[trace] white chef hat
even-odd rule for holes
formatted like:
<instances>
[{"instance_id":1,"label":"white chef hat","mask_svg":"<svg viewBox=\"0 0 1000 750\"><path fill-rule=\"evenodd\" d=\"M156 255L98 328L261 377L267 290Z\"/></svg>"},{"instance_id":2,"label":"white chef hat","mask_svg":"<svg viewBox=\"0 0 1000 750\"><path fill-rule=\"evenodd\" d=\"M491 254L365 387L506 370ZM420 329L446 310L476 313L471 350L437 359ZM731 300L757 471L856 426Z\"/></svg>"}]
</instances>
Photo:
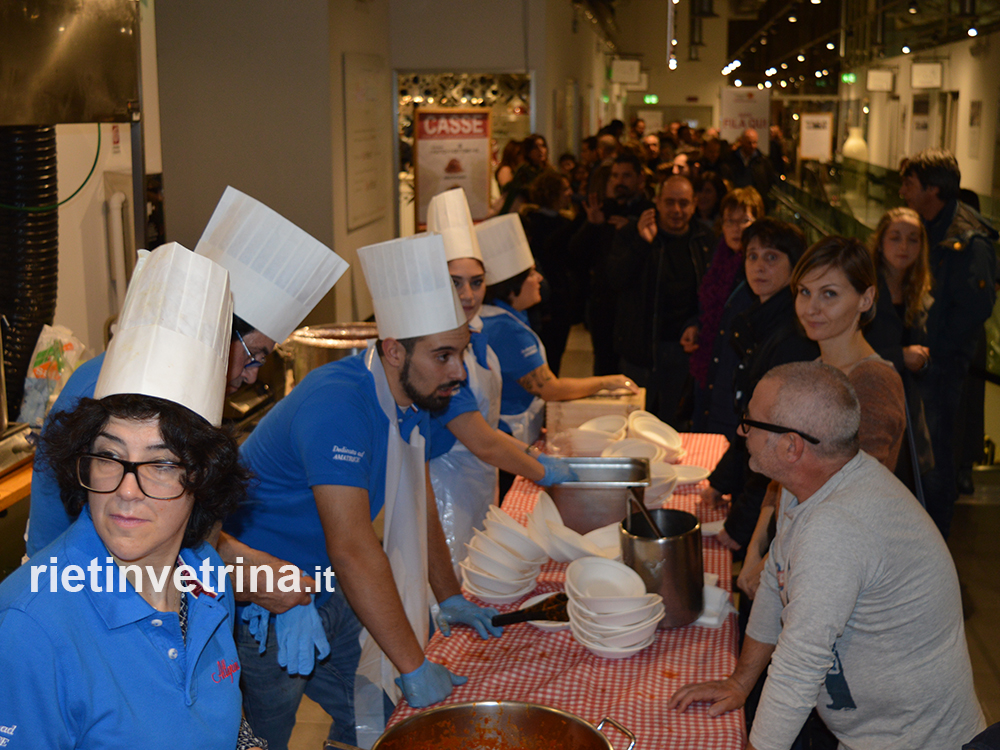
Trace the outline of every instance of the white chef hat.
<instances>
[{"instance_id":1,"label":"white chef hat","mask_svg":"<svg viewBox=\"0 0 1000 750\"><path fill-rule=\"evenodd\" d=\"M435 195L429 203L427 217L427 231L442 234L447 261L468 258L483 261L466 195L462 188L458 187Z\"/></svg>"},{"instance_id":2,"label":"white chef hat","mask_svg":"<svg viewBox=\"0 0 1000 750\"><path fill-rule=\"evenodd\" d=\"M359 261L372 296L379 338L404 339L450 331L466 324L466 318L448 271L443 239L439 234L424 233L364 247L358 250Z\"/></svg>"},{"instance_id":3,"label":"white chef hat","mask_svg":"<svg viewBox=\"0 0 1000 750\"><path fill-rule=\"evenodd\" d=\"M243 320L276 342L284 341L344 273L349 265L329 248L267 206L231 187L227 187L194 251L217 262L229 271L236 313Z\"/></svg>"},{"instance_id":4,"label":"white chef hat","mask_svg":"<svg viewBox=\"0 0 1000 750\"><path fill-rule=\"evenodd\" d=\"M130 393L159 397L186 407L216 426L221 424L232 325L233 305L227 270L208 258L196 254L176 243L168 243L151 252L142 250L127 291L116 334L111 341L93 395L97 399L116 394Z\"/></svg>"},{"instance_id":5,"label":"white chef hat","mask_svg":"<svg viewBox=\"0 0 1000 750\"><path fill-rule=\"evenodd\" d=\"M484 261L486 284L491 285L507 280L532 267L535 263L520 218L517 214L506 214L484 221L475 227Z\"/></svg>"}]
</instances>

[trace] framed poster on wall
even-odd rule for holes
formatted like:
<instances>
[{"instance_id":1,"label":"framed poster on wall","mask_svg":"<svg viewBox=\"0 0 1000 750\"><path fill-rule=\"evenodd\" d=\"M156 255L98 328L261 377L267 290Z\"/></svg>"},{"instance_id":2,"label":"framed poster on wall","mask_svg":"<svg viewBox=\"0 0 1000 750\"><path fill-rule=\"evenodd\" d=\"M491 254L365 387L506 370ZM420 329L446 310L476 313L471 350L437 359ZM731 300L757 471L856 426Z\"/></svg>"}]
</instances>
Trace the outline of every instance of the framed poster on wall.
<instances>
[{"instance_id":1,"label":"framed poster on wall","mask_svg":"<svg viewBox=\"0 0 1000 750\"><path fill-rule=\"evenodd\" d=\"M833 113L810 113L801 115L800 123L799 156L800 160L817 160L821 162L829 162L832 158L833 136Z\"/></svg>"},{"instance_id":2,"label":"framed poster on wall","mask_svg":"<svg viewBox=\"0 0 1000 750\"><path fill-rule=\"evenodd\" d=\"M431 198L442 191L461 186L466 194L473 220L482 220L488 217L491 163L491 129L489 108L420 108L414 111L414 179L416 224L421 231L426 224L427 210Z\"/></svg>"}]
</instances>

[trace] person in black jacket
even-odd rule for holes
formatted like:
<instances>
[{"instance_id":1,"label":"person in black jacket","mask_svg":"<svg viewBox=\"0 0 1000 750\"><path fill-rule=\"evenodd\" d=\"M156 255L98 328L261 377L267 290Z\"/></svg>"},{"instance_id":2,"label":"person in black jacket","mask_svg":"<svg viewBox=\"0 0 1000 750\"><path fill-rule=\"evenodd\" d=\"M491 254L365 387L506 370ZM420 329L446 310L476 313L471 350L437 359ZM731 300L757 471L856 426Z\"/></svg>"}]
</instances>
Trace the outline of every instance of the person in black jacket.
<instances>
[{"instance_id":1,"label":"person in black jacket","mask_svg":"<svg viewBox=\"0 0 1000 750\"><path fill-rule=\"evenodd\" d=\"M608 269L609 281L618 296L615 326L615 345L621 360L622 372L647 389L647 409L677 429L684 427L682 407L689 385L688 354L696 348L698 302L697 291L709 263L712 238L693 218L695 205L693 185L686 176L674 175L663 182L654 208L646 209L635 222L631 221L615 234Z\"/></svg>"},{"instance_id":2,"label":"person in black jacket","mask_svg":"<svg viewBox=\"0 0 1000 750\"><path fill-rule=\"evenodd\" d=\"M740 359L733 380L733 400L736 411L742 414L757 383L768 370L782 363L815 359L819 356L819 347L800 331L789 283L793 267L805 250L805 239L798 227L770 218L763 218L744 230L742 241L746 249L746 278L756 299L747 310L734 318L730 340ZM744 550L755 528L768 482L768 478L749 470L744 438L737 436L709 478L709 487L702 491L702 500L712 505L721 503L724 495L732 495L732 503L724 528L716 538L734 551Z\"/></svg>"},{"instance_id":3,"label":"person in black jacket","mask_svg":"<svg viewBox=\"0 0 1000 750\"><path fill-rule=\"evenodd\" d=\"M900 193L906 204L921 216L929 240L934 302L928 314L927 333L930 361L923 382L923 396L934 454L935 467L927 476L924 486L928 512L947 539L957 494L955 450L957 423L964 379L969 369L984 322L990 317L995 300L995 253L993 245L999 235L978 213L958 200L961 174L955 156L945 149L935 148L922 151L904 163Z\"/></svg>"}]
</instances>

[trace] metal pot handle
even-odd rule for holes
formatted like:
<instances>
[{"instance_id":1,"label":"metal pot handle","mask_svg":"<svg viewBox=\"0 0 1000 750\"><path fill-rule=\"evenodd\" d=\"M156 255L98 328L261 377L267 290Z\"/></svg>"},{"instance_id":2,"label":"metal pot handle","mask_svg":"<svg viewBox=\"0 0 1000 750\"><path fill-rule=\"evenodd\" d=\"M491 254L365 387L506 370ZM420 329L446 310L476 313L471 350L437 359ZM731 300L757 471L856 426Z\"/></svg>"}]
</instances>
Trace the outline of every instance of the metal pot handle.
<instances>
[{"instance_id":1,"label":"metal pot handle","mask_svg":"<svg viewBox=\"0 0 1000 750\"><path fill-rule=\"evenodd\" d=\"M633 750L636 743L636 736L621 724L609 717L605 717L598 724L596 728L599 732L604 727L605 723L611 724L613 726L629 738L630 742L626 750Z\"/></svg>"}]
</instances>

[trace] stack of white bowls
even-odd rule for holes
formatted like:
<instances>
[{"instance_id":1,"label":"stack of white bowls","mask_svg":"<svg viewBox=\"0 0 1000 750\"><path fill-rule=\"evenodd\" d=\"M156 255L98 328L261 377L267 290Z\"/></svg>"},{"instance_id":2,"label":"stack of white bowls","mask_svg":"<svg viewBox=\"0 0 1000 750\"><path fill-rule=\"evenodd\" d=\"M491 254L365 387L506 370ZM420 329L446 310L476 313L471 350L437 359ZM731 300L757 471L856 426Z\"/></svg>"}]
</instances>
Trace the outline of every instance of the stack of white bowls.
<instances>
[{"instance_id":1,"label":"stack of white bowls","mask_svg":"<svg viewBox=\"0 0 1000 750\"><path fill-rule=\"evenodd\" d=\"M627 658L649 646L654 639L657 626L664 615L663 599L657 594L647 594L643 582L636 572L622 563L597 557L580 558L569 565L566 572L566 588L571 632L577 641L595 655L610 659Z\"/></svg>"},{"instance_id":2,"label":"stack of white bowls","mask_svg":"<svg viewBox=\"0 0 1000 750\"><path fill-rule=\"evenodd\" d=\"M616 441L626 438L627 426L628 421L626 417L622 415L605 415L590 420L581 424L578 429L597 432L607 435L611 441Z\"/></svg>"},{"instance_id":3,"label":"stack of white bowls","mask_svg":"<svg viewBox=\"0 0 1000 750\"><path fill-rule=\"evenodd\" d=\"M598 556L614 559L621 557L621 549L617 522L582 535L564 525L558 509L547 493L540 492L535 508L529 515L527 521L527 531L531 539L544 548L549 557L558 562L571 562L581 557Z\"/></svg>"},{"instance_id":4,"label":"stack of white bowls","mask_svg":"<svg viewBox=\"0 0 1000 750\"><path fill-rule=\"evenodd\" d=\"M545 550L529 537L527 529L519 524L506 513L495 506L491 506L485 520L485 532L475 529L472 541L465 544L469 553L466 559L459 563L465 588L483 601L500 604L514 602L534 590L541 565L547 558Z\"/></svg>"},{"instance_id":5,"label":"stack of white bowls","mask_svg":"<svg viewBox=\"0 0 1000 750\"><path fill-rule=\"evenodd\" d=\"M611 444L600 454L605 457L617 457L640 458L648 459L651 465L666 460L666 452L660 445L643 439L629 437Z\"/></svg>"},{"instance_id":6,"label":"stack of white bowls","mask_svg":"<svg viewBox=\"0 0 1000 750\"><path fill-rule=\"evenodd\" d=\"M677 462L685 455L680 434L667 424L663 422L651 413L642 410L633 412L629 415L627 432L629 437L649 442L661 448L665 454L663 460L670 462Z\"/></svg>"}]
</instances>

